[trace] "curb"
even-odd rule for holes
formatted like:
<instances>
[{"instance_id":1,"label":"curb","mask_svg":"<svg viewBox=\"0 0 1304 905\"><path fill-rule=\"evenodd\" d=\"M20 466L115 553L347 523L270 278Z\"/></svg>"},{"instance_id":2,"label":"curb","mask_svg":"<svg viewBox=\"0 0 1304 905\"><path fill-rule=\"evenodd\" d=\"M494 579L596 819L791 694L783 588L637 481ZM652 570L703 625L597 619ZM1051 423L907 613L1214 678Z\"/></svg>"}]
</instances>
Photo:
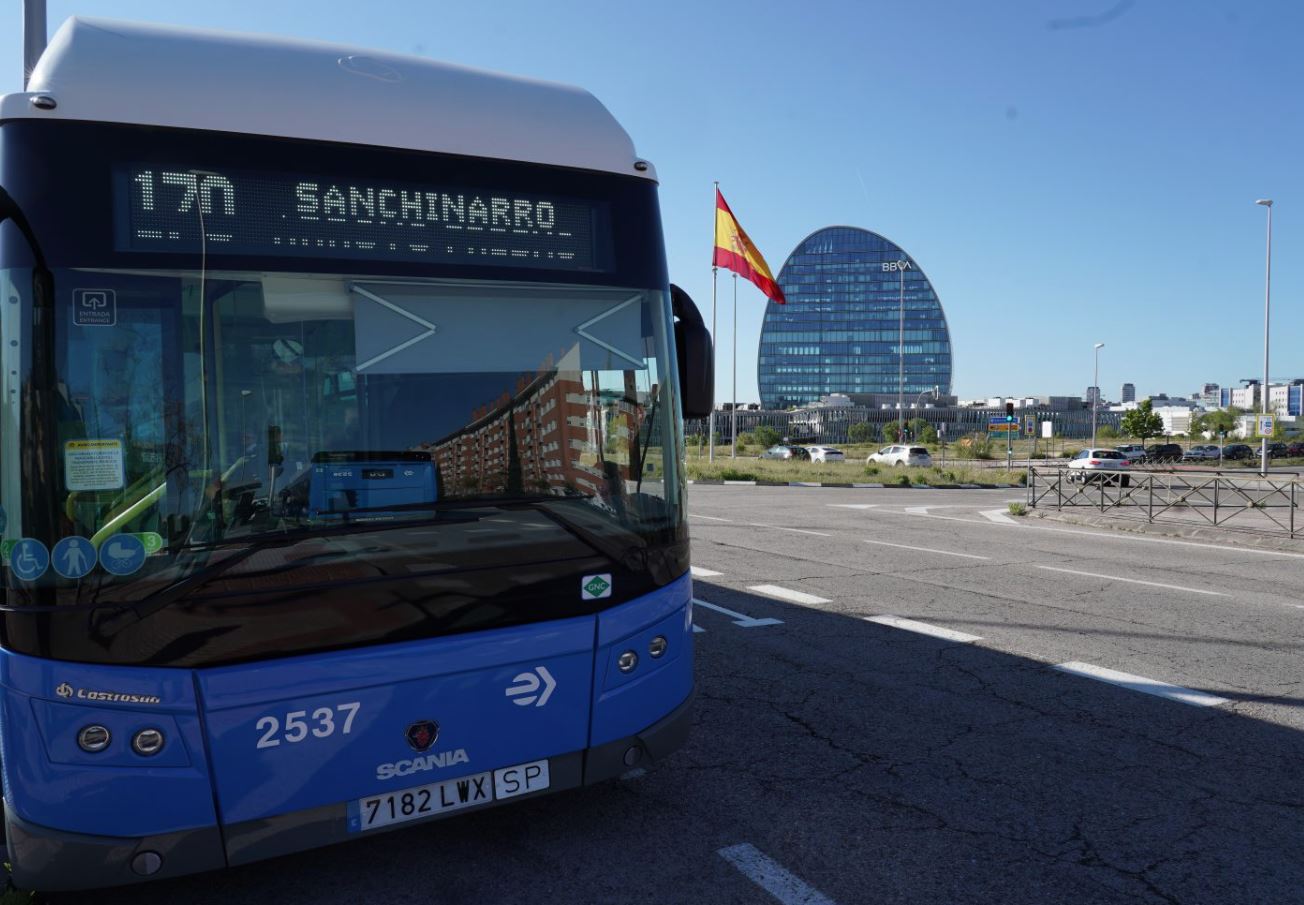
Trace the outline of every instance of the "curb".
<instances>
[{"instance_id":1,"label":"curb","mask_svg":"<svg viewBox=\"0 0 1304 905\"><path fill-rule=\"evenodd\" d=\"M1044 520L1131 533L1202 541L1256 549L1304 553L1304 539L1222 529L1205 526L1186 527L1170 522L1151 523L1133 519L1028 508L1028 516Z\"/></svg>"},{"instance_id":2,"label":"curb","mask_svg":"<svg viewBox=\"0 0 1304 905\"><path fill-rule=\"evenodd\" d=\"M988 489L1024 490L1024 485L1008 484L967 483L963 484L893 484L871 483L775 481L752 480L690 479L686 482L690 485L717 486L747 486L855 489L914 489L921 490Z\"/></svg>"}]
</instances>

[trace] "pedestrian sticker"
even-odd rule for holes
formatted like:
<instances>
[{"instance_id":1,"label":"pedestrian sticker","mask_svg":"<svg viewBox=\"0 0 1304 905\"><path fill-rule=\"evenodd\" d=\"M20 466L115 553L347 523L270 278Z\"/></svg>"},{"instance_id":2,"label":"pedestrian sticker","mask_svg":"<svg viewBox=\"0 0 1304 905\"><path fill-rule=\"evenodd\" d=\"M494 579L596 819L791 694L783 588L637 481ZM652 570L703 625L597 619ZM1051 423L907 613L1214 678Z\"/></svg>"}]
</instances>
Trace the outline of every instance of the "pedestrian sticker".
<instances>
[{"instance_id":1,"label":"pedestrian sticker","mask_svg":"<svg viewBox=\"0 0 1304 905\"><path fill-rule=\"evenodd\" d=\"M79 579L91 572L95 565L97 558L95 549L90 540L79 536L71 536L62 539L56 543L51 553L51 565L57 574L68 579Z\"/></svg>"},{"instance_id":2,"label":"pedestrian sticker","mask_svg":"<svg viewBox=\"0 0 1304 905\"><path fill-rule=\"evenodd\" d=\"M110 289L75 289L73 293L74 324L80 326L116 326L116 292Z\"/></svg>"},{"instance_id":3,"label":"pedestrian sticker","mask_svg":"<svg viewBox=\"0 0 1304 905\"><path fill-rule=\"evenodd\" d=\"M65 485L69 491L82 491L120 489L124 486L123 451L121 441L114 439L69 440L65 443L64 458Z\"/></svg>"},{"instance_id":4,"label":"pedestrian sticker","mask_svg":"<svg viewBox=\"0 0 1304 905\"><path fill-rule=\"evenodd\" d=\"M127 576L140 569L146 558L145 546L139 538L131 534L118 534L109 538L100 548L99 561L106 571L119 576Z\"/></svg>"},{"instance_id":5,"label":"pedestrian sticker","mask_svg":"<svg viewBox=\"0 0 1304 905\"><path fill-rule=\"evenodd\" d=\"M22 581L30 582L39 579L49 568L49 553L45 545L39 541L31 538L24 538L15 542L10 555L10 567L15 577Z\"/></svg>"},{"instance_id":6,"label":"pedestrian sticker","mask_svg":"<svg viewBox=\"0 0 1304 905\"><path fill-rule=\"evenodd\" d=\"M610 598L612 590L612 577L610 573L596 575L584 576L581 582L582 600L592 600Z\"/></svg>"}]
</instances>

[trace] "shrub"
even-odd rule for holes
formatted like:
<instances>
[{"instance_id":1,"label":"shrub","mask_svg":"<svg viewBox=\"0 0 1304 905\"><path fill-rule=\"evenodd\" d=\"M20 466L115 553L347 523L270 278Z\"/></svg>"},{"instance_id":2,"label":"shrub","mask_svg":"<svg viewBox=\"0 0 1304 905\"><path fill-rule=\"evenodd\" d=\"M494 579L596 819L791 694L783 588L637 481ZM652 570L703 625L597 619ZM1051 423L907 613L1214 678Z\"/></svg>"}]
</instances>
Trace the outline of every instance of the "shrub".
<instances>
[{"instance_id":1,"label":"shrub","mask_svg":"<svg viewBox=\"0 0 1304 905\"><path fill-rule=\"evenodd\" d=\"M727 467L720 472L721 480L743 480L748 481L757 480L756 474L731 467Z\"/></svg>"},{"instance_id":2,"label":"shrub","mask_svg":"<svg viewBox=\"0 0 1304 905\"><path fill-rule=\"evenodd\" d=\"M877 465L866 465L864 468L864 474L867 476L873 476L878 474L880 470Z\"/></svg>"},{"instance_id":3,"label":"shrub","mask_svg":"<svg viewBox=\"0 0 1304 905\"><path fill-rule=\"evenodd\" d=\"M862 422L849 425L847 433L849 442L854 443L870 443L874 438L874 429L869 423Z\"/></svg>"},{"instance_id":4,"label":"shrub","mask_svg":"<svg viewBox=\"0 0 1304 905\"><path fill-rule=\"evenodd\" d=\"M994 458L991 441L983 434L975 433L963 438L955 444L954 450L956 457L964 459L989 460Z\"/></svg>"},{"instance_id":5,"label":"shrub","mask_svg":"<svg viewBox=\"0 0 1304 905\"><path fill-rule=\"evenodd\" d=\"M899 474L888 483L890 484L905 487L910 486L911 482L910 477L905 474Z\"/></svg>"},{"instance_id":6,"label":"shrub","mask_svg":"<svg viewBox=\"0 0 1304 905\"><path fill-rule=\"evenodd\" d=\"M1024 503L1016 502L1010 502L1007 507L1009 514L1016 516L1025 516L1027 513L1027 508Z\"/></svg>"},{"instance_id":7,"label":"shrub","mask_svg":"<svg viewBox=\"0 0 1304 905\"><path fill-rule=\"evenodd\" d=\"M749 443L754 442L764 448L774 446L782 441L782 436L778 430L768 425L760 425L754 429L749 439Z\"/></svg>"}]
</instances>

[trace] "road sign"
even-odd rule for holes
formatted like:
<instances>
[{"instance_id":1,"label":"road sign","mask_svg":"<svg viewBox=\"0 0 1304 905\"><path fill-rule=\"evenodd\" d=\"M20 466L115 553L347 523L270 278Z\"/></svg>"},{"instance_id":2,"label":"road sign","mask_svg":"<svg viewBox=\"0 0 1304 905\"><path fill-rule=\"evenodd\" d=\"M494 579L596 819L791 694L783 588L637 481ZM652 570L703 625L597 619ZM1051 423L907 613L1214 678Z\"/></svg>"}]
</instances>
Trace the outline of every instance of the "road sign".
<instances>
[{"instance_id":1,"label":"road sign","mask_svg":"<svg viewBox=\"0 0 1304 905\"><path fill-rule=\"evenodd\" d=\"M1258 435L1266 437L1271 437L1275 430L1274 416L1270 415L1257 415Z\"/></svg>"},{"instance_id":2,"label":"road sign","mask_svg":"<svg viewBox=\"0 0 1304 905\"><path fill-rule=\"evenodd\" d=\"M1036 423L1035 416L1031 415L1025 415L1024 418L1023 432L1026 437L1036 437Z\"/></svg>"}]
</instances>

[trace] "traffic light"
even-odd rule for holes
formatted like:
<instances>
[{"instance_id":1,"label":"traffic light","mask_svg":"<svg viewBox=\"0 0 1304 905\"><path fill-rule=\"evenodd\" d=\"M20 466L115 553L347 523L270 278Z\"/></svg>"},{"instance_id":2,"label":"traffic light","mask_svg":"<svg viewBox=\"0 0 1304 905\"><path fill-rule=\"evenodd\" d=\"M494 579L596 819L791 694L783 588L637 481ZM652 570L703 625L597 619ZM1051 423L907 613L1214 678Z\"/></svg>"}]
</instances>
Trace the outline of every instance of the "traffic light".
<instances>
[{"instance_id":1,"label":"traffic light","mask_svg":"<svg viewBox=\"0 0 1304 905\"><path fill-rule=\"evenodd\" d=\"M1006 423L1015 423L1017 419L1014 413L1014 406L1013 402L1006 401L1005 405L1006 411L1005 419Z\"/></svg>"}]
</instances>

